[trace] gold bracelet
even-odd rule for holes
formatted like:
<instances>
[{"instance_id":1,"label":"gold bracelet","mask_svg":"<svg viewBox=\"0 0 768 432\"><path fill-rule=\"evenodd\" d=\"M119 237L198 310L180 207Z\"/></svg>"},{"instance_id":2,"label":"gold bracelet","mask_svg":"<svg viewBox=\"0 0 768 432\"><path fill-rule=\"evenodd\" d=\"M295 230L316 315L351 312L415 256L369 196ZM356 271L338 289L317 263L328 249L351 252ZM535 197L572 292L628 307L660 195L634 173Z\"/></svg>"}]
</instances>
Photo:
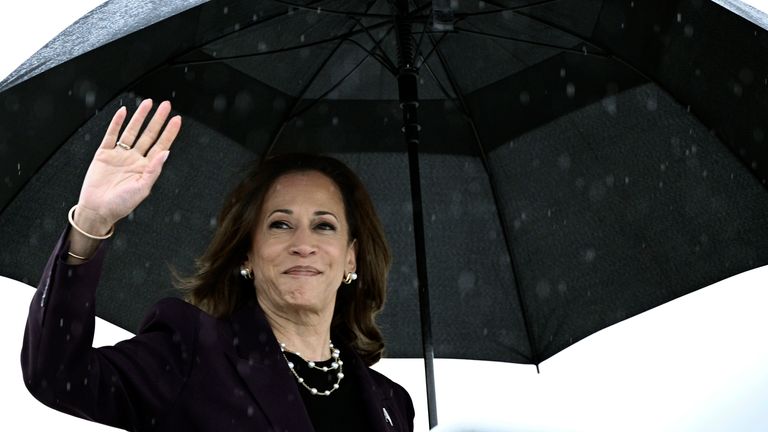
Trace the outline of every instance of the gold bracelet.
<instances>
[{"instance_id":1,"label":"gold bracelet","mask_svg":"<svg viewBox=\"0 0 768 432\"><path fill-rule=\"evenodd\" d=\"M85 257L72 253L74 252L68 251L68 255L80 260L87 261L88 259L89 258Z\"/></svg>"},{"instance_id":2,"label":"gold bracelet","mask_svg":"<svg viewBox=\"0 0 768 432\"><path fill-rule=\"evenodd\" d=\"M105 235L101 236L93 235L86 232L75 224L74 219L74 212L77 207L76 203L70 210L68 214L68 220L71 226L86 237L96 240L103 240L107 239L113 235L114 231L114 224Z\"/></svg>"}]
</instances>

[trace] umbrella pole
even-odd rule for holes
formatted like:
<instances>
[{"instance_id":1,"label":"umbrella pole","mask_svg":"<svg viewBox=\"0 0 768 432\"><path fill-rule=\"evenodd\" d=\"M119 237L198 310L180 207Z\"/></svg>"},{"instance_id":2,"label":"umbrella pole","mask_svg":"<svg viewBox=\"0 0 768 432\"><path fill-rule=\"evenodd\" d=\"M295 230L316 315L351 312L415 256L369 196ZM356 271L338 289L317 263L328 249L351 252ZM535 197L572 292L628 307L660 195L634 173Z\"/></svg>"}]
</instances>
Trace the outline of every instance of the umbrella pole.
<instances>
[{"instance_id":1,"label":"umbrella pole","mask_svg":"<svg viewBox=\"0 0 768 432\"><path fill-rule=\"evenodd\" d=\"M437 425L437 418L434 371L434 351L432 339L430 303L429 298L425 242L418 151L420 126L417 119L418 97L418 71L414 66L415 50L414 42L411 36L411 25L406 18L408 11L407 0L398 0L399 15L396 20L398 49L398 77L399 99L403 115L403 125L402 130L408 150L414 233L422 338L422 345L425 369L429 424L430 430Z\"/></svg>"}]
</instances>

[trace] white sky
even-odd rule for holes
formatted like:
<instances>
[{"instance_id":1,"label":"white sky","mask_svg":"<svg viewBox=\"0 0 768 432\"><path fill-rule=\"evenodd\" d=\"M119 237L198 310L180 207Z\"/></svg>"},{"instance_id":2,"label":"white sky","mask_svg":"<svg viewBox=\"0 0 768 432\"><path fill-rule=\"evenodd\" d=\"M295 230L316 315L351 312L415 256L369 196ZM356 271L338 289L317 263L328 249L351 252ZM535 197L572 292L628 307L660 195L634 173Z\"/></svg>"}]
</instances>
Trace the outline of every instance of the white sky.
<instances>
[{"instance_id":1,"label":"white sky","mask_svg":"<svg viewBox=\"0 0 768 432\"><path fill-rule=\"evenodd\" d=\"M531 366L496 363L443 360L437 361L438 403L441 431L465 430L488 431L533 430L580 430L768 431L768 346L765 342L765 331L768 327L768 291L768 266L734 277L597 333L543 363L539 376ZM5 412L0 425L26 425L31 431L55 427L57 431L109 430L107 428L59 414L38 404L26 391L21 380L18 358L26 309L33 290L0 277L0 289L7 290L11 312L0 317L0 344L6 348L0 356L0 383L0 400L15 408ZM27 0L0 7L0 77L6 76L45 43L101 1L95 0L60 1L50 0ZM417 408L417 431L426 431L426 420L422 366L419 360L384 360L377 368L409 389ZM114 343L127 334L101 321L97 328L97 344ZM752 0L744 2L768 12L768 0Z\"/></svg>"}]
</instances>

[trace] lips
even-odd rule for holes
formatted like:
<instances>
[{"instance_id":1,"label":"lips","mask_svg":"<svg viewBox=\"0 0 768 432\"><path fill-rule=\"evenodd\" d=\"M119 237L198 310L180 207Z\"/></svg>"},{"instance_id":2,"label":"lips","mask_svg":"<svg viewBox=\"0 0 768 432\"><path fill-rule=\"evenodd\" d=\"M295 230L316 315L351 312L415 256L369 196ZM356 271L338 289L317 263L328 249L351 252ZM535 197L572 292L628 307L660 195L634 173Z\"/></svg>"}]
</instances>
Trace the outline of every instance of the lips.
<instances>
[{"instance_id":1,"label":"lips","mask_svg":"<svg viewBox=\"0 0 768 432\"><path fill-rule=\"evenodd\" d=\"M319 270L311 266L295 266L290 268L283 272L285 274L295 276L314 276L322 273Z\"/></svg>"}]
</instances>

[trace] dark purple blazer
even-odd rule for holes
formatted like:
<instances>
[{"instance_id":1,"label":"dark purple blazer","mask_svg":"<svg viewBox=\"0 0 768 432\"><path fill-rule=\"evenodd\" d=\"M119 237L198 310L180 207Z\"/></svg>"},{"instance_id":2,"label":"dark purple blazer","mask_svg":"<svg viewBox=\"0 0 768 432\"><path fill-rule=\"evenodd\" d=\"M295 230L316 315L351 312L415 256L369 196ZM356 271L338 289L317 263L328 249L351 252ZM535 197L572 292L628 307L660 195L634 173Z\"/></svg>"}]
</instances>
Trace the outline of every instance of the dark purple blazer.
<instances>
[{"instance_id":1,"label":"dark purple blazer","mask_svg":"<svg viewBox=\"0 0 768 432\"><path fill-rule=\"evenodd\" d=\"M259 307L245 307L227 320L214 318L182 300L169 298L157 303L145 319L137 336L110 347L92 348L95 317L94 299L106 248L104 243L88 262L75 266L66 265L68 229L62 236L48 262L30 307L21 356L22 369L26 386L37 399L55 409L94 421L129 430L146 431L314 431L297 386L286 364L272 331ZM359 376L370 431L413 431L414 409L410 397L402 387L365 365L358 356L346 354L345 369Z\"/></svg>"}]
</instances>

